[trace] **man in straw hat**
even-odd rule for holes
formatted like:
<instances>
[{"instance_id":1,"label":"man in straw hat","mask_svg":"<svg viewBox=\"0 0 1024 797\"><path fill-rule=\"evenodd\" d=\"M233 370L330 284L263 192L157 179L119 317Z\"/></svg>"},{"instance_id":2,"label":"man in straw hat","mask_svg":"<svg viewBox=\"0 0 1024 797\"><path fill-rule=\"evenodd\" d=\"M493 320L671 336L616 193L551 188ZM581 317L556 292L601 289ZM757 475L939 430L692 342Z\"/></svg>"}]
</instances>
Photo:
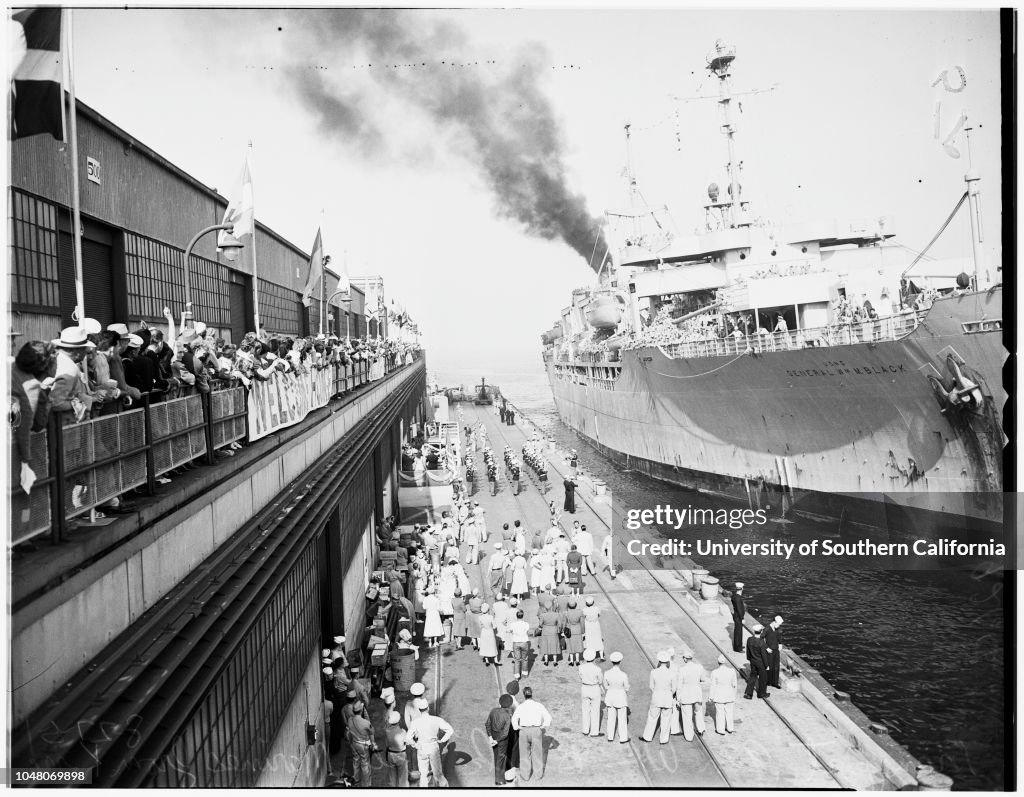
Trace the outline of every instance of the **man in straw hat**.
<instances>
[{"instance_id":1,"label":"man in straw hat","mask_svg":"<svg viewBox=\"0 0 1024 797\"><path fill-rule=\"evenodd\" d=\"M86 330L80 327L70 327L63 329L59 339L53 342L57 352L56 359L56 372L50 394L50 410L67 413L61 418L63 423L81 422L87 418L95 399L89 390L80 366L90 348L94 348L94 344L88 341Z\"/></svg>"}]
</instances>

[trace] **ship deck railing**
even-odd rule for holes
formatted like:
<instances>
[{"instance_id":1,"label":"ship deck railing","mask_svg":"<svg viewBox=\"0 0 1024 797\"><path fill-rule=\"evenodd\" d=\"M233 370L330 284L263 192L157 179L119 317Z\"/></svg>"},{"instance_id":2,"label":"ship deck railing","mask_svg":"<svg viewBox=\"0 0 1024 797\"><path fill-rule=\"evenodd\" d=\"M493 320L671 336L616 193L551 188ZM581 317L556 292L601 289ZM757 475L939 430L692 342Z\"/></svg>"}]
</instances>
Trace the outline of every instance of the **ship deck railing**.
<instances>
[{"instance_id":1,"label":"ship deck railing","mask_svg":"<svg viewBox=\"0 0 1024 797\"><path fill-rule=\"evenodd\" d=\"M758 334L686 341L658 347L670 359L712 357L744 354L749 352L760 353L816 348L826 348L897 340L912 332L920 322L922 313L911 310L892 316L859 322L849 322L828 326L773 332L762 331Z\"/></svg>"},{"instance_id":2,"label":"ship deck railing","mask_svg":"<svg viewBox=\"0 0 1024 797\"><path fill-rule=\"evenodd\" d=\"M75 521L96 517L91 512L136 489L150 496L156 492L157 481L170 471L197 460L213 465L215 451L236 441L248 440L248 390L236 380L225 380L209 392L170 398L158 392L143 393L140 406L74 423L67 412L50 411L47 428L30 434L30 465L37 478L27 494L19 482L21 460L11 440L8 460L13 464L8 492L11 515L8 544L12 548L46 535L54 545L65 540ZM341 395L369 383L375 375L368 360L346 364L332 363L333 395ZM401 358L385 361L385 375L403 366Z\"/></svg>"}]
</instances>

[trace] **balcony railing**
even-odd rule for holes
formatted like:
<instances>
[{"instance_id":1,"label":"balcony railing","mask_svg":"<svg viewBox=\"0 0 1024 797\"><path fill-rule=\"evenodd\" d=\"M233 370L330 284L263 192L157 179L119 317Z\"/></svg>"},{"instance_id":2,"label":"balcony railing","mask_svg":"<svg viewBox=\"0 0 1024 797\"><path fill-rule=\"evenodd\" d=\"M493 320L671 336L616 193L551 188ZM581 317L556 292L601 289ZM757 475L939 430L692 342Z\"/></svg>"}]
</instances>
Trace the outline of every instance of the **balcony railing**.
<instances>
[{"instance_id":1,"label":"balcony railing","mask_svg":"<svg viewBox=\"0 0 1024 797\"><path fill-rule=\"evenodd\" d=\"M73 521L129 491L139 489L154 495L158 477L199 458L212 465L215 450L248 437L248 388L231 381L222 389L160 401L160 395L144 393L140 407L71 424L67 423L66 412L50 412L47 429L31 433L29 465L38 477L27 495L18 482L21 467L12 445L9 455L12 477L9 493L11 516L10 547L49 533L54 544L64 540ZM333 397L349 392L400 368L403 363L388 357L372 364L366 361L333 365Z\"/></svg>"}]
</instances>

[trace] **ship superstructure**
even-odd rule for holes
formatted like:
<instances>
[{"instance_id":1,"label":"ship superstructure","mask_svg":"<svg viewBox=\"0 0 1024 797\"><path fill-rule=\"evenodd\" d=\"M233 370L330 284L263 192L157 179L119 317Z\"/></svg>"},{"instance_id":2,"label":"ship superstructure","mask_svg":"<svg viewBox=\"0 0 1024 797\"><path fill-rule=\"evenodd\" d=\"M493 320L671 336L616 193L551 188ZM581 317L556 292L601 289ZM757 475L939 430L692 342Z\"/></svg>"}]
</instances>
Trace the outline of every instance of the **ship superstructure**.
<instances>
[{"instance_id":1,"label":"ship superstructure","mask_svg":"<svg viewBox=\"0 0 1024 797\"><path fill-rule=\"evenodd\" d=\"M814 514L845 515L851 506L864 505L852 518L876 526L870 507L880 503L929 509L944 515L997 521L1001 518L1003 389L1002 292L980 260L977 173L968 170L964 199L970 211L975 259L945 263L908 258L907 250L894 244L895 226L889 217L853 222L830 221L775 225L757 217L744 197L737 170L729 79L736 50L718 41L706 65L719 82L719 102L729 157L725 188L708 185L702 230L689 237L676 236L658 222L641 233L641 222L657 222L657 215L636 207L609 214L610 233L620 251L602 266L596 287L578 289L556 325L543 335L545 364L560 417L566 424L629 467L677 484L749 501L775 491Z\"/></svg>"}]
</instances>

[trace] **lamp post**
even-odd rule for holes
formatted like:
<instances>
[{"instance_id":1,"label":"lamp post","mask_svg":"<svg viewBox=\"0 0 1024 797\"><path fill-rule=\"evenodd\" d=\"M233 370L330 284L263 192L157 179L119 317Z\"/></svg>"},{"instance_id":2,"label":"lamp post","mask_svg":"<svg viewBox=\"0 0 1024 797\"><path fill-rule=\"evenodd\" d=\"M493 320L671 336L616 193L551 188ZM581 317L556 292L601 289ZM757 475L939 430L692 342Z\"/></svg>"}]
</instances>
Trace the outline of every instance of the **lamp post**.
<instances>
[{"instance_id":1,"label":"lamp post","mask_svg":"<svg viewBox=\"0 0 1024 797\"><path fill-rule=\"evenodd\" d=\"M352 302L350 291L338 290L331 294L331 296L323 304L322 312L326 312L325 308L330 305L330 304L337 296L342 295L348 297L342 300L347 303ZM348 337L348 314L346 310L346 337ZM323 327L321 324L321 333L323 333Z\"/></svg>"},{"instance_id":2,"label":"lamp post","mask_svg":"<svg viewBox=\"0 0 1024 797\"><path fill-rule=\"evenodd\" d=\"M186 247L184 258L184 282L186 309L191 315L190 278L190 258L193 248L201 237L211 232L223 230L233 230L234 224L226 224L212 225L195 234ZM227 262L234 262L237 258L239 251L243 248L243 244L228 233L219 248L223 250Z\"/></svg>"}]
</instances>

